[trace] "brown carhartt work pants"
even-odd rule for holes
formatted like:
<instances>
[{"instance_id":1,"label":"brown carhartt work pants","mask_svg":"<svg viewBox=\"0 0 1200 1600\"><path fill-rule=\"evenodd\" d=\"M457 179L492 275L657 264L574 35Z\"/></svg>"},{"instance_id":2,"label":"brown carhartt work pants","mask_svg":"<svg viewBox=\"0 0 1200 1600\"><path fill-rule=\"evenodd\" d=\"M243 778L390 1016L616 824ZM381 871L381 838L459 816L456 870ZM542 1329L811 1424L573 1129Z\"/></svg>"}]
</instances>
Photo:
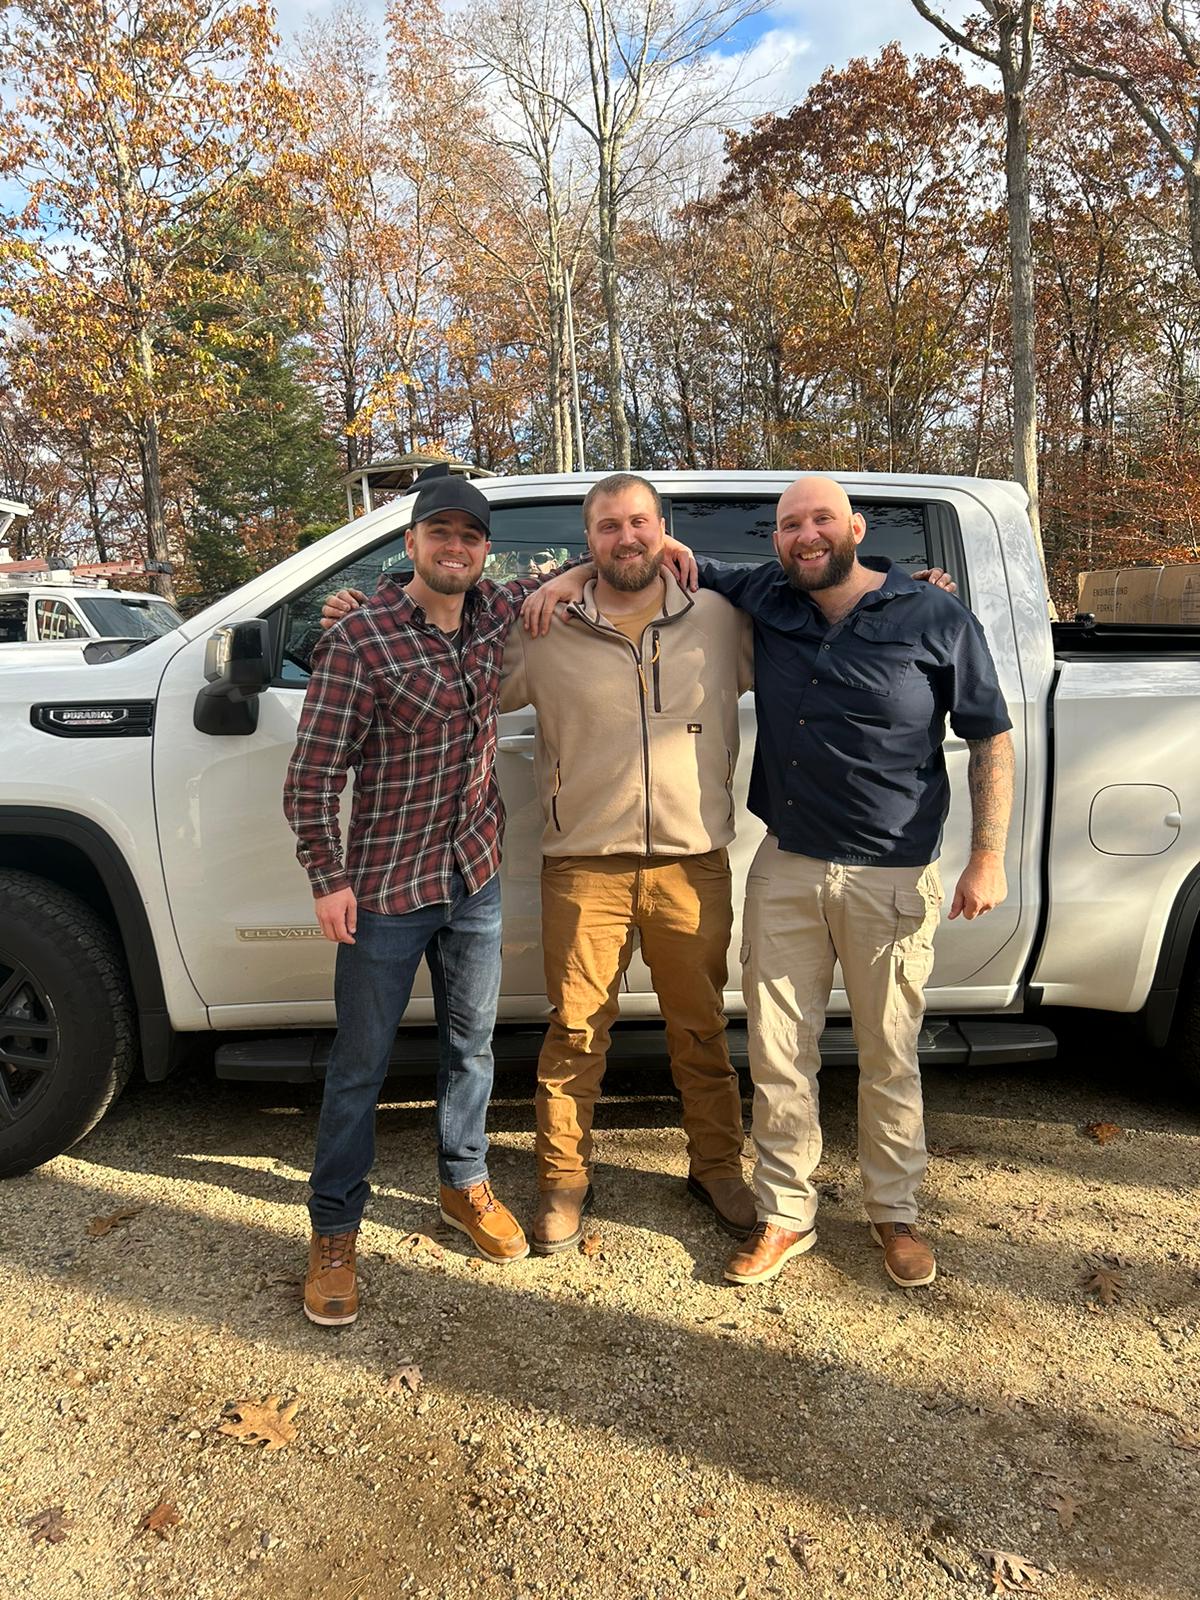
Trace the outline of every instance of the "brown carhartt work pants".
<instances>
[{"instance_id":1,"label":"brown carhartt work pants","mask_svg":"<svg viewBox=\"0 0 1200 1600\"><path fill-rule=\"evenodd\" d=\"M621 979L630 958L636 928L665 1021L672 1073L681 1097L691 1170L699 1179L739 1175L743 1134L739 1088L726 1043L723 998L732 923L731 886L727 852L721 849L700 855L676 858L624 855L544 858L542 878L542 928L547 990L552 1012L538 1067L536 1152L540 1187L575 1186L591 1177L593 1112L603 1076L611 1026L617 1014Z\"/></svg>"},{"instance_id":2,"label":"brown carhartt work pants","mask_svg":"<svg viewBox=\"0 0 1200 1600\"><path fill-rule=\"evenodd\" d=\"M872 1222L914 1222L917 1215L916 1194L927 1165L917 1047L942 895L936 867L884 867L841 865L781 850L769 834L757 852L748 877L742 957L751 1072L755 1087L752 1132L758 1158L753 1181L760 1218L799 1232L813 1227L817 1198L811 1179L822 1152L818 1093L819 1047L836 961L841 962L859 1056L858 1149L865 1208Z\"/></svg>"}]
</instances>

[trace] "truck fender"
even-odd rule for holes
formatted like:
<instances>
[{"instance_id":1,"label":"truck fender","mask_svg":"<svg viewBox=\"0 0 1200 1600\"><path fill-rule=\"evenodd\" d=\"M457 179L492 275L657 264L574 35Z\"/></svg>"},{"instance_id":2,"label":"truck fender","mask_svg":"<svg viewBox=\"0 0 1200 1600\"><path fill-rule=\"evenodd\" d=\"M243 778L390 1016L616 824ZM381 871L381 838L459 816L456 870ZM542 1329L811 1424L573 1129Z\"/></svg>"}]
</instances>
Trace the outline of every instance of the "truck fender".
<instances>
[{"instance_id":1,"label":"truck fender","mask_svg":"<svg viewBox=\"0 0 1200 1600\"><path fill-rule=\"evenodd\" d=\"M1197 864L1181 886L1166 922L1157 965L1149 994L1142 1015L1147 1041L1155 1048L1164 1048L1168 1041L1182 984L1200 921L1200 864Z\"/></svg>"},{"instance_id":2,"label":"truck fender","mask_svg":"<svg viewBox=\"0 0 1200 1600\"><path fill-rule=\"evenodd\" d=\"M69 871L70 851L89 865L108 903L95 906L102 915L111 915L120 936L137 1007L143 1070L152 1082L167 1077L172 1065L172 1032L158 959L144 903L128 863L110 836L91 819L57 809L0 806L0 854L9 865L42 875L87 897L89 887L95 900L95 885L73 881ZM4 852L4 844L19 838L61 848L52 852L60 871L39 863L37 848L20 854Z\"/></svg>"}]
</instances>

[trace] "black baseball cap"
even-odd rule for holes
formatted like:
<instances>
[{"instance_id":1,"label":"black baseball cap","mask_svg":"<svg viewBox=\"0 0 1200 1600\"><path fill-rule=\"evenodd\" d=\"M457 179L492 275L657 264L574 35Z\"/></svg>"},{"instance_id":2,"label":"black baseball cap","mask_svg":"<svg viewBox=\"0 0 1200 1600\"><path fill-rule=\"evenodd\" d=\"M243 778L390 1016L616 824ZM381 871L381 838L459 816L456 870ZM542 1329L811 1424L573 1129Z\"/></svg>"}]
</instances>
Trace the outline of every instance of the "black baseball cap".
<instances>
[{"instance_id":1,"label":"black baseball cap","mask_svg":"<svg viewBox=\"0 0 1200 1600\"><path fill-rule=\"evenodd\" d=\"M455 509L463 511L479 523L486 533L490 533L490 507L487 498L464 477L451 473L447 464L437 464L426 468L418 475L411 487L418 492L412 514L412 524L432 516L436 512Z\"/></svg>"}]
</instances>

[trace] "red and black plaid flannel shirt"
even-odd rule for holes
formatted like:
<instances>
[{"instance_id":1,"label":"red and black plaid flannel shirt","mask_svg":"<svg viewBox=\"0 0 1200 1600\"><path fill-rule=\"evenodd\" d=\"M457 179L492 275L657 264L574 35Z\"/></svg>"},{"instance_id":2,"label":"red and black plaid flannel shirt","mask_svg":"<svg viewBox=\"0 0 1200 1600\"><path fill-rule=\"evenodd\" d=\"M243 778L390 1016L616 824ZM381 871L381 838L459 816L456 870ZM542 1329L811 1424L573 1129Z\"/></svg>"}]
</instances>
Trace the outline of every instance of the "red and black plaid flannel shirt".
<instances>
[{"instance_id":1,"label":"red and black plaid flannel shirt","mask_svg":"<svg viewBox=\"0 0 1200 1600\"><path fill-rule=\"evenodd\" d=\"M351 886L359 903L370 911L394 915L450 900L455 869L473 894L498 871L505 814L494 771L498 695L505 638L526 596L546 580L539 577L499 584L484 579L465 596L458 646L431 624L399 583L385 578L376 595L325 634L314 649L311 676L285 785L284 810L299 842L297 853L317 897ZM356 776L344 866L339 835L339 797L351 767Z\"/></svg>"}]
</instances>

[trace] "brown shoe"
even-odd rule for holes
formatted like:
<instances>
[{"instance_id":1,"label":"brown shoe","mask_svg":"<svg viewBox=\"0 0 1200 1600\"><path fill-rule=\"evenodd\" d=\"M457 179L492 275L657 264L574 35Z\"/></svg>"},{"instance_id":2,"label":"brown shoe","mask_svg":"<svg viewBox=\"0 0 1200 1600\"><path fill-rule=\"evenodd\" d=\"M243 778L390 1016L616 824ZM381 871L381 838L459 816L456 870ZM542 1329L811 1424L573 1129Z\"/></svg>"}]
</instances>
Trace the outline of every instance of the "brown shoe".
<instances>
[{"instance_id":1,"label":"brown shoe","mask_svg":"<svg viewBox=\"0 0 1200 1600\"><path fill-rule=\"evenodd\" d=\"M747 1285L769 1281L778 1275L784 1265L791 1257L808 1252L816 1243L816 1228L801 1232L790 1231L772 1223L759 1221L743 1244L732 1253L726 1265L724 1276L728 1282Z\"/></svg>"},{"instance_id":2,"label":"brown shoe","mask_svg":"<svg viewBox=\"0 0 1200 1600\"><path fill-rule=\"evenodd\" d=\"M354 1322L358 1314L358 1295L355 1262L357 1229L334 1235L311 1234L308 1267L304 1289L304 1311L309 1320L321 1326L343 1326Z\"/></svg>"},{"instance_id":3,"label":"brown shoe","mask_svg":"<svg viewBox=\"0 0 1200 1600\"><path fill-rule=\"evenodd\" d=\"M576 1248L583 1236L582 1215L592 1206L593 1194L591 1184L581 1186L557 1187L541 1192L532 1230L532 1247L535 1255L546 1256Z\"/></svg>"},{"instance_id":4,"label":"brown shoe","mask_svg":"<svg viewBox=\"0 0 1200 1600\"><path fill-rule=\"evenodd\" d=\"M524 1232L514 1216L494 1195L490 1184L486 1180L466 1189L457 1189L442 1185L439 1192L442 1220L466 1235L484 1258L496 1264L506 1264L523 1259L530 1253Z\"/></svg>"},{"instance_id":5,"label":"brown shoe","mask_svg":"<svg viewBox=\"0 0 1200 1600\"><path fill-rule=\"evenodd\" d=\"M936 1276L936 1262L932 1250L911 1224L901 1223L873 1223L870 1230L872 1239L883 1247L885 1272L897 1285L907 1288L925 1286L933 1282Z\"/></svg>"},{"instance_id":6,"label":"brown shoe","mask_svg":"<svg viewBox=\"0 0 1200 1600\"><path fill-rule=\"evenodd\" d=\"M700 1179L689 1173L686 1186L688 1193L708 1206L713 1212L717 1226L732 1236L741 1239L747 1238L757 1222L756 1202L753 1193L740 1175Z\"/></svg>"}]
</instances>

